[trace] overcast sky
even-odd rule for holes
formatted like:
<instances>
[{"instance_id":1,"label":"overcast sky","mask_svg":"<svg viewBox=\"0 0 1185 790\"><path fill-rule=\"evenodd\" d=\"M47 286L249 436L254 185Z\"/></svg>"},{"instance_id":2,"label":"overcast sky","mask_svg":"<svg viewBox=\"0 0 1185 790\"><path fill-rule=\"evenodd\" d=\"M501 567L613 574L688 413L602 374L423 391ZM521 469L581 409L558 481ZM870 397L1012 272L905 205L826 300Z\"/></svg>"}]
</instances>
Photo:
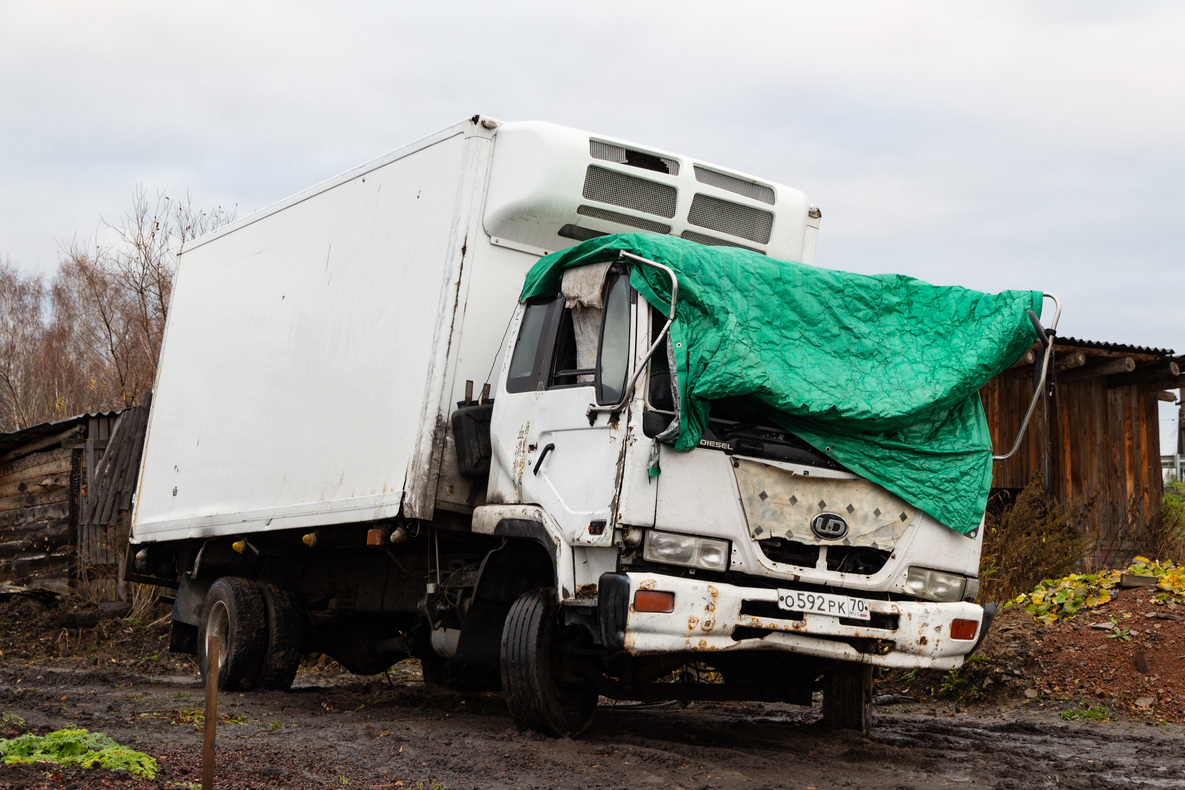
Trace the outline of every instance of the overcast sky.
<instances>
[{"instance_id":1,"label":"overcast sky","mask_svg":"<svg viewBox=\"0 0 1185 790\"><path fill-rule=\"evenodd\" d=\"M691 2L503 3L299 2L69 2L6 0L0 6L0 255L30 270L53 271L62 243L92 236L102 219L117 220L138 185L247 213L477 112L507 120L548 120L686 154L802 189L824 211L816 264L861 272L891 271L988 290L1030 288L1055 292L1065 301L1062 335L1185 350L1185 4L1166 2ZM1161 419L1167 440L1174 409L1165 406Z\"/></svg>"}]
</instances>

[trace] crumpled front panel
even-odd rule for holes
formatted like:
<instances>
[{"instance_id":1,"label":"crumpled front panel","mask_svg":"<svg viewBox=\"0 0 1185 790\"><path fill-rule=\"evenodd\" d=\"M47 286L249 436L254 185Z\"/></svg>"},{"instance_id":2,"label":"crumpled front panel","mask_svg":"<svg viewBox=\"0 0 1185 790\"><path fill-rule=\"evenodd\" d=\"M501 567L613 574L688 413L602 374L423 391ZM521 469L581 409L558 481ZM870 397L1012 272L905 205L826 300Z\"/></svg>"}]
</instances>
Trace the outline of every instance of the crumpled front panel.
<instances>
[{"instance_id":1,"label":"crumpled front panel","mask_svg":"<svg viewBox=\"0 0 1185 790\"><path fill-rule=\"evenodd\" d=\"M860 546L891 552L914 518L916 510L881 486L864 479L843 479L809 476L748 459L737 459L733 465L751 537L755 540L781 538L810 545ZM834 539L817 536L812 530L811 521L823 513L834 513L846 522L845 534Z\"/></svg>"}]
</instances>

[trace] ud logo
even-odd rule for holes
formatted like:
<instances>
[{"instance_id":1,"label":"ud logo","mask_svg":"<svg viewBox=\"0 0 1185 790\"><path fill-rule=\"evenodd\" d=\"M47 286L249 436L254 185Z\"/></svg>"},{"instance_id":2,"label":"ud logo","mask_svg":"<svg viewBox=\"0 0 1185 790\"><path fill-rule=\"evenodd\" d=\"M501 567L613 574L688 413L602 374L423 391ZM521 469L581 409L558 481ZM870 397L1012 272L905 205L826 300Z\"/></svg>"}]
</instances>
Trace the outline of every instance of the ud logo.
<instances>
[{"instance_id":1,"label":"ud logo","mask_svg":"<svg viewBox=\"0 0 1185 790\"><path fill-rule=\"evenodd\" d=\"M836 540L843 538L848 533L848 525L842 517L831 513L820 513L811 520L810 525L813 533L821 539Z\"/></svg>"}]
</instances>

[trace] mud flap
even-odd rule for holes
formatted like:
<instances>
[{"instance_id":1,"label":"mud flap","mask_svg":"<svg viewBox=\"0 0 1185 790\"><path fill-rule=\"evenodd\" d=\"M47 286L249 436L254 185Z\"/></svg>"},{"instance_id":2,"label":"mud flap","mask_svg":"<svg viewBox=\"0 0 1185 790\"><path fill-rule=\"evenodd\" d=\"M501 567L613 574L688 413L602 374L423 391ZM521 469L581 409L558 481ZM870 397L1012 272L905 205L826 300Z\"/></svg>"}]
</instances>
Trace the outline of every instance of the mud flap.
<instances>
[{"instance_id":1,"label":"mud flap","mask_svg":"<svg viewBox=\"0 0 1185 790\"><path fill-rule=\"evenodd\" d=\"M600 576L598 588L598 614L600 634L602 645L611 650L620 650L624 648L626 622L628 613L630 583L626 574L609 572Z\"/></svg>"},{"instance_id":2,"label":"mud flap","mask_svg":"<svg viewBox=\"0 0 1185 790\"><path fill-rule=\"evenodd\" d=\"M985 638L993 622L997 611L997 607L995 603L989 603L984 606L983 617L978 638L968 655L969 656L975 653L979 649Z\"/></svg>"},{"instance_id":3,"label":"mud flap","mask_svg":"<svg viewBox=\"0 0 1185 790\"><path fill-rule=\"evenodd\" d=\"M199 628L201 624L202 609L204 600L213 580L209 578L194 580L187 573L182 575L171 613L172 627L169 650L175 653L196 654Z\"/></svg>"}]
</instances>

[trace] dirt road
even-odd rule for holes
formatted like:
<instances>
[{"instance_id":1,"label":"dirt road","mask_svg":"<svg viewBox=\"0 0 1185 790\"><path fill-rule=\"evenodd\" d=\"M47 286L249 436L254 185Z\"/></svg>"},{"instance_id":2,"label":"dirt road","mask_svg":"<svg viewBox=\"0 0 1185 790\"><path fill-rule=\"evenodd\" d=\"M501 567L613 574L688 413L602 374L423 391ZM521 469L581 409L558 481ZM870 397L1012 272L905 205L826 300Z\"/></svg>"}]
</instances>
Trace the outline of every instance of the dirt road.
<instances>
[{"instance_id":1,"label":"dirt road","mask_svg":"<svg viewBox=\"0 0 1185 790\"><path fill-rule=\"evenodd\" d=\"M821 732L818 709L751 703L602 707L591 730L580 741L554 740L516 730L497 695L462 695L424 688L414 664L400 664L387 679L365 680L342 675L302 673L293 692L222 695L218 743L218 788L398 788L432 790L470 788L860 788L864 790L953 786L967 788L1185 788L1185 725L1126 722L1067 722L1041 703L988 709L906 704L879 706L871 738ZM116 783L120 786L183 787L199 778L201 733L194 720L202 708L202 690L195 676L155 676L120 667L86 669L0 664L0 712L11 722L16 715L34 729L76 726L99 731L158 758L165 769L154 783ZM30 766L0 766L0 787L98 786L98 773L49 783Z\"/></svg>"}]
</instances>

